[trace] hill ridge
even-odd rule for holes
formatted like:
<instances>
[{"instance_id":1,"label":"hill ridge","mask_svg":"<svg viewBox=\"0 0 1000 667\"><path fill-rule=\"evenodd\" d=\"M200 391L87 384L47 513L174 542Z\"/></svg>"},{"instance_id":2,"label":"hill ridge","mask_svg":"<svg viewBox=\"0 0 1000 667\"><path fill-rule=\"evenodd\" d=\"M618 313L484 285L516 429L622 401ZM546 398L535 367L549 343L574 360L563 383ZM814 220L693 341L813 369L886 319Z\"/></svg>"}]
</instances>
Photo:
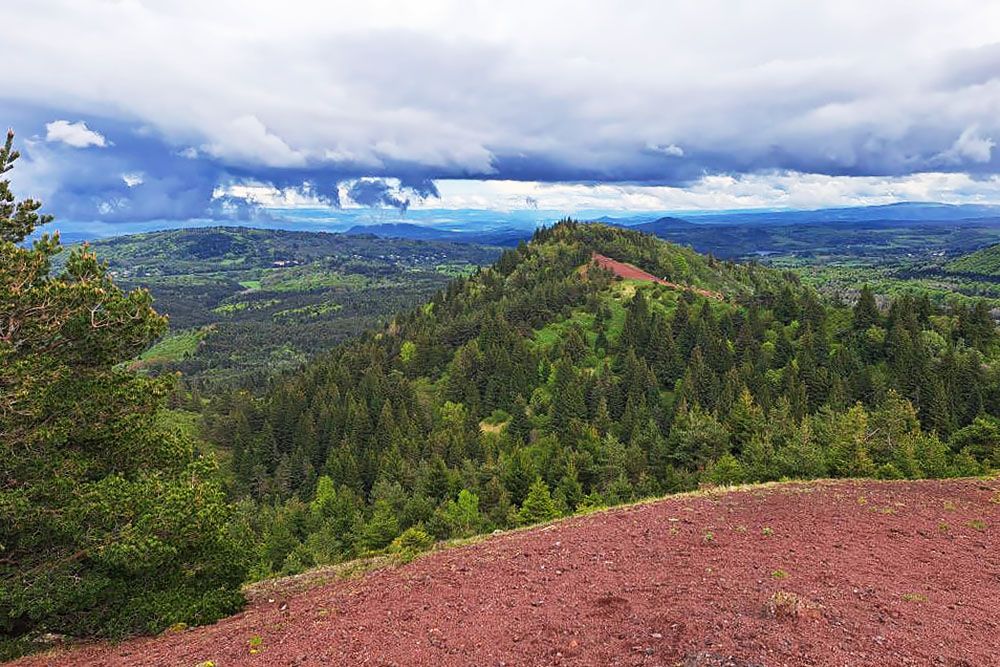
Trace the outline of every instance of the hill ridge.
<instances>
[{"instance_id":1,"label":"hill ridge","mask_svg":"<svg viewBox=\"0 0 1000 667\"><path fill-rule=\"evenodd\" d=\"M945 269L950 272L982 276L989 276L1000 277L1000 244L994 244L952 260L945 265Z\"/></svg>"}]
</instances>

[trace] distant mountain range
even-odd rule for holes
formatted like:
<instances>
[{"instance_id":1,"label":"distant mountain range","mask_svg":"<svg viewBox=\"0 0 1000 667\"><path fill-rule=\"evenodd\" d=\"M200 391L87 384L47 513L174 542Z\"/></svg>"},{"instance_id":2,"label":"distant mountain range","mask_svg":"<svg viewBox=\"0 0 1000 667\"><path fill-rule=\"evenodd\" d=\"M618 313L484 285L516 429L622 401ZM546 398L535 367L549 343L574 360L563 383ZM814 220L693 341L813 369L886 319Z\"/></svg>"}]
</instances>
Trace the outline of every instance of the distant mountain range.
<instances>
[{"instance_id":1,"label":"distant mountain range","mask_svg":"<svg viewBox=\"0 0 1000 667\"><path fill-rule=\"evenodd\" d=\"M978 223L993 226L1000 223L1000 206L982 205L955 205L936 203L899 203L888 205L810 210L748 211L717 213L694 212L683 216L602 216L582 219L633 229L684 242L684 235L709 238L719 233L717 229L709 232L705 227L745 228L749 227L836 226L831 229L882 229L904 226L961 222ZM408 223L385 223L352 226L347 233L424 240L443 240L508 246L530 237L533 230L516 226L494 229L443 229L432 225ZM745 230L739 235L750 238L767 236Z\"/></svg>"},{"instance_id":2,"label":"distant mountain range","mask_svg":"<svg viewBox=\"0 0 1000 667\"><path fill-rule=\"evenodd\" d=\"M599 216L594 221L644 232L724 258L743 258L792 253L799 255L828 254L867 256L884 256L934 252L952 255L967 253L996 241L1000 228L1000 207L981 205L952 205L933 203L906 203L880 206L825 209L810 211L762 211L653 217L649 216ZM495 229L442 229L426 224L395 223L355 226L348 230L350 234L371 234L379 237L475 243L498 246L512 246L531 237L533 230L522 227Z\"/></svg>"},{"instance_id":3,"label":"distant mountain range","mask_svg":"<svg viewBox=\"0 0 1000 667\"><path fill-rule=\"evenodd\" d=\"M808 210L740 211L711 213L695 212L668 215L634 214L592 216L571 214L575 218L639 230L725 257L738 257L773 250L775 236L796 236L805 246L816 245L815 233L829 239L843 233L859 233L866 230L888 230L915 227L925 230L937 226L943 234L967 225L978 229L1000 227L1000 206L972 204L954 205L930 202L910 202L886 205ZM279 210L265 220L241 224L255 227L296 231L326 231L414 240L443 241L510 247L530 238L537 225L551 225L564 215L553 211L548 218L537 211L535 217L525 217L523 212L495 212L478 210L416 211L408 214L408 219L377 220L356 211L303 210ZM111 224L58 221L41 231L59 230L65 242L75 242L168 228L214 226L228 223L212 221L169 221ZM960 249L966 252L982 247L985 243L979 242L971 247L963 245ZM840 246L843 239L833 239Z\"/></svg>"},{"instance_id":4,"label":"distant mountain range","mask_svg":"<svg viewBox=\"0 0 1000 667\"><path fill-rule=\"evenodd\" d=\"M596 221L641 229L642 225L664 220L688 222L701 225L754 225L758 226L812 224L827 224L837 222L874 222L878 221L935 222L1000 218L1000 206L973 204L956 205L930 202L904 202L884 205L817 209L809 210L739 211L716 213L688 212L676 217L656 218L649 216L643 219L632 216L619 217L603 216Z\"/></svg>"},{"instance_id":5,"label":"distant mountain range","mask_svg":"<svg viewBox=\"0 0 1000 667\"><path fill-rule=\"evenodd\" d=\"M821 209L813 211L799 211L757 212L702 216L696 219L700 222L716 224L751 224L764 225L819 224L835 222L852 222L856 223L881 221L912 222L941 222L990 218L1000 218L1000 206L978 205L953 205L937 203L925 203L907 202L877 206Z\"/></svg>"},{"instance_id":6,"label":"distant mountain range","mask_svg":"<svg viewBox=\"0 0 1000 667\"><path fill-rule=\"evenodd\" d=\"M653 234L658 236L668 232L691 230L699 225L677 217L667 216L648 222L632 225L631 228L640 231Z\"/></svg>"},{"instance_id":7,"label":"distant mountain range","mask_svg":"<svg viewBox=\"0 0 1000 667\"><path fill-rule=\"evenodd\" d=\"M495 246L516 246L519 242L529 238L534 230L510 227L492 230L451 230L410 223L384 223L368 225L355 225L345 232L350 235L370 235L382 238L395 238L412 240L445 241Z\"/></svg>"}]
</instances>

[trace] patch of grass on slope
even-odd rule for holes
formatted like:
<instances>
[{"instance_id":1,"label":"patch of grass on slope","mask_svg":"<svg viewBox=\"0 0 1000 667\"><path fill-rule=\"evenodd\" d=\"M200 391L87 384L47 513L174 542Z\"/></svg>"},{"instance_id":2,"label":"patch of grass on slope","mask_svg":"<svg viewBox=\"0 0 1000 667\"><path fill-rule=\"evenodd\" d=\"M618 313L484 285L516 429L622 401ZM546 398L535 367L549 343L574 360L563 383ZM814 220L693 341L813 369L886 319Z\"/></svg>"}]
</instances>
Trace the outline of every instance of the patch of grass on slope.
<instances>
[{"instance_id":1,"label":"patch of grass on slope","mask_svg":"<svg viewBox=\"0 0 1000 667\"><path fill-rule=\"evenodd\" d=\"M195 353L201 340L211 331L211 327L204 327L199 329L182 331L166 336L139 356L142 361L177 361Z\"/></svg>"}]
</instances>

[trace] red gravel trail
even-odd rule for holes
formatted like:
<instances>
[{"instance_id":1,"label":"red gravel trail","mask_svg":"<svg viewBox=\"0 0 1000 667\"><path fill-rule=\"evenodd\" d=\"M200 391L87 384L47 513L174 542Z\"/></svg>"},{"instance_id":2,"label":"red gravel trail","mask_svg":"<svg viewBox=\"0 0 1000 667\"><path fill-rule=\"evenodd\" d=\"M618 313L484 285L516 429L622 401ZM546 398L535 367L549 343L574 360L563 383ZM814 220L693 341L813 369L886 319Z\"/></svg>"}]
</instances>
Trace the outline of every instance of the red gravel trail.
<instances>
[{"instance_id":1,"label":"red gravel trail","mask_svg":"<svg viewBox=\"0 0 1000 667\"><path fill-rule=\"evenodd\" d=\"M683 665L687 666L916 665L1000 665L1000 617L995 613L1000 587L1000 479L907 482L825 482L780 485L735 492L680 497L563 521L543 528L492 537L474 545L437 552L408 564L250 605L244 612L211 626L115 645L97 645L25 659L20 665L196 665L209 660L219 667L238 665L482 665ZM260 637L258 652L251 654L250 639Z\"/></svg>"},{"instance_id":2,"label":"red gravel trail","mask_svg":"<svg viewBox=\"0 0 1000 667\"><path fill-rule=\"evenodd\" d=\"M592 253L592 260L602 268L611 271L616 275L625 279L649 281L666 286L679 291L689 291L704 297L720 300L724 299L723 295L717 292L671 282L655 276L633 265L617 261L597 253Z\"/></svg>"}]
</instances>

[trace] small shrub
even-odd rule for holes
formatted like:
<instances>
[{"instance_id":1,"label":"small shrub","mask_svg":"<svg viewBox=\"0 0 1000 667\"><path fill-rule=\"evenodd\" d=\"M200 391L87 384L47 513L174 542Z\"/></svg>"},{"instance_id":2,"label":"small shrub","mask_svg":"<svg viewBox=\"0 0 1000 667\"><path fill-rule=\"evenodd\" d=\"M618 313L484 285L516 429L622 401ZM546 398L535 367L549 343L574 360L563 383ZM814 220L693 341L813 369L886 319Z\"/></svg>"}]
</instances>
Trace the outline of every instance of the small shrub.
<instances>
[{"instance_id":1,"label":"small shrub","mask_svg":"<svg viewBox=\"0 0 1000 667\"><path fill-rule=\"evenodd\" d=\"M986 528L986 524L983 520L977 519L968 521L966 525L971 528L978 531L984 531Z\"/></svg>"},{"instance_id":2,"label":"small shrub","mask_svg":"<svg viewBox=\"0 0 1000 667\"><path fill-rule=\"evenodd\" d=\"M781 620L786 619L793 619L799 616L802 604L799 598L796 594L784 591L778 591L772 595L765 607L765 617Z\"/></svg>"},{"instance_id":3,"label":"small shrub","mask_svg":"<svg viewBox=\"0 0 1000 667\"><path fill-rule=\"evenodd\" d=\"M766 537L769 537L773 535L773 529L767 526L765 526L762 530L762 535Z\"/></svg>"},{"instance_id":4,"label":"small shrub","mask_svg":"<svg viewBox=\"0 0 1000 667\"><path fill-rule=\"evenodd\" d=\"M425 551L431 548L435 542L434 538L419 526L412 526L408 528L392 542L390 549L392 552L403 553L417 553Z\"/></svg>"},{"instance_id":5,"label":"small shrub","mask_svg":"<svg viewBox=\"0 0 1000 667\"><path fill-rule=\"evenodd\" d=\"M785 579L789 576L787 572L779 568L771 573L772 578L779 579Z\"/></svg>"},{"instance_id":6,"label":"small shrub","mask_svg":"<svg viewBox=\"0 0 1000 667\"><path fill-rule=\"evenodd\" d=\"M259 635L253 635L248 641L249 652L252 654L256 654L263 650L263 638Z\"/></svg>"},{"instance_id":7,"label":"small shrub","mask_svg":"<svg viewBox=\"0 0 1000 667\"><path fill-rule=\"evenodd\" d=\"M741 483L744 478L744 471L741 463L731 453L726 453L716 461L708 466L705 475L708 481L716 485L723 486L735 485Z\"/></svg>"},{"instance_id":8,"label":"small shrub","mask_svg":"<svg viewBox=\"0 0 1000 667\"><path fill-rule=\"evenodd\" d=\"M709 531L706 531L703 537L704 542L706 543L710 543L714 542L715 537L713 532Z\"/></svg>"},{"instance_id":9,"label":"small shrub","mask_svg":"<svg viewBox=\"0 0 1000 667\"><path fill-rule=\"evenodd\" d=\"M509 413L501 409L497 408L484 420L486 424L493 426L501 425L509 421L511 417Z\"/></svg>"},{"instance_id":10,"label":"small shrub","mask_svg":"<svg viewBox=\"0 0 1000 667\"><path fill-rule=\"evenodd\" d=\"M902 595L902 600L909 602L926 602L928 599L926 595L918 593L907 593Z\"/></svg>"}]
</instances>

